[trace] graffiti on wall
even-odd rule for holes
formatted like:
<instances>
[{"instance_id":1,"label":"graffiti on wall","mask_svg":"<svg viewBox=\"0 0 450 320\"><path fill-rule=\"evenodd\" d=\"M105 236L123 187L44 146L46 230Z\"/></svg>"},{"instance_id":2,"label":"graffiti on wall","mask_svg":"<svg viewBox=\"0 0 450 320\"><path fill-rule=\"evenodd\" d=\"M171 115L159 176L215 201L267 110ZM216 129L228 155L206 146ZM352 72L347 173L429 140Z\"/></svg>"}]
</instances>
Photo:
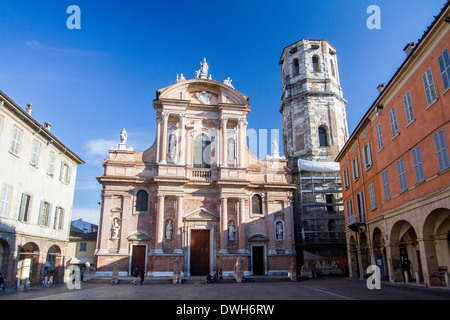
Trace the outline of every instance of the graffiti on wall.
<instances>
[{"instance_id":1,"label":"graffiti on wall","mask_svg":"<svg viewBox=\"0 0 450 320\"><path fill-rule=\"evenodd\" d=\"M324 258L307 260L310 270L318 276L345 276L348 272L348 264L346 258L338 257L340 258Z\"/></svg>"}]
</instances>

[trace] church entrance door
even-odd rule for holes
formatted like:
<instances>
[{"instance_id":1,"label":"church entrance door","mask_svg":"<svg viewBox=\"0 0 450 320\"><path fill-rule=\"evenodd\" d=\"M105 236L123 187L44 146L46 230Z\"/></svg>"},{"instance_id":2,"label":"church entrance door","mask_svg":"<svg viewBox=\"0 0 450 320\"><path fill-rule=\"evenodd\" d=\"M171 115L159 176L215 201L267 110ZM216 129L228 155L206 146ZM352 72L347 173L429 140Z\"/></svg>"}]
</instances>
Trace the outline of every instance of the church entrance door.
<instances>
[{"instance_id":1,"label":"church entrance door","mask_svg":"<svg viewBox=\"0 0 450 320\"><path fill-rule=\"evenodd\" d=\"M263 275L265 274L264 261L264 246L253 246L252 248L252 252L253 260L252 258L253 271L253 275Z\"/></svg>"},{"instance_id":2,"label":"church entrance door","mask_svg":"<svg viewBox=\"0 0 450 320\"><path fill-rule=\"evenodd\" d=\"M137 245L133 246L132 258L132 262L131 275L135 268L139 268L139 271L144 268L145 268L146 246L140 245Z\"/></svg>"},{"instance_id":3,"label":"church entrance door","mask_svg":"<svg viewBox=\"0 0 450 320\"><path fill-rule=\"evenodd\" d=\"M190 263L190 275L195 276L201 275L202 276L206 276L207 273L210 272L210 230L192 230L191 233Z\"/></svg>"}]
</instances>

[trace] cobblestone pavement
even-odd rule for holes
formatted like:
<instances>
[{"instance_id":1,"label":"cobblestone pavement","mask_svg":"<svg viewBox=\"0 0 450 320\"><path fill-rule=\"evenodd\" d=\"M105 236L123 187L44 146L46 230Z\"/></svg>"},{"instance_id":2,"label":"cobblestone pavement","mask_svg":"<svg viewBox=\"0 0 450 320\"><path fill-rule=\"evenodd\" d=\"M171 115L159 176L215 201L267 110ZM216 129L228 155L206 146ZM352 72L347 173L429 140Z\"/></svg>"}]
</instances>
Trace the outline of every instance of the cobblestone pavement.
<instances>
[{"instance_id":1,"label":"cobblestone pavement","mask_svg":"<svg viewBox=\"0 0 450 320\"><path fill-rule=\"evenodd\" d=\"M82 283L80 290L70 290L64 285L42 288L31 288L25 291L0 293L0 300L147 300L200 301L204 300L227 301L277 301L286 300L290 301L301 300L450 300L450 290L445 288L427 288L411 285L382 282L380 290L369 290L366 285L366 281L361 279L337 278L321 278L294 282L286 281L272 282L264 281L260 282L256 281L238 284L231 281L215 284L206 284L203 280L191 281L177 285L146 279L143 285L132 285L129 281L123 280L118 286L107 283Z\"/></svg>"}]
</instances>

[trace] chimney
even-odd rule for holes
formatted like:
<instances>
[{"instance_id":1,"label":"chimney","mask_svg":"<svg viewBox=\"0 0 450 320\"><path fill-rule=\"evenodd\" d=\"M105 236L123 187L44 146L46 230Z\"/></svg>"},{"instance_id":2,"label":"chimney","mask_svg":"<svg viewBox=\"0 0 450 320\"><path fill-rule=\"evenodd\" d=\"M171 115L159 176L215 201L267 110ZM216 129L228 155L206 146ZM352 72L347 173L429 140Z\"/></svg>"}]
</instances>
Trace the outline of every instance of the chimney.
<instances>
[{"instance_id":1,"label":"chimney","mask_svg":"<svg viewBox=\"0 0 450 320\"><path fill-rule=\"evenodd\" d=\"M51 126L50 123L46 122L44 124L45 130L46 128L49 132L51 130Z\"/></svg>"},{"instance_id":2,"label":"chimney","mask_svg":"<svg viewBox=\"0 0 450 320\"><path fill-rule=\"evenodd\" d=\"M407 56L407 58L414 49L416 45L415 42L410 42L412 43L408 43L404 49L403 49L405 52Z\"/></svg>"},{"instance_id":3,"label":"chimney","mask_svg":"<svg viewBox=\"0 0 450 320\"><path fill-rule=\"evenodd\" d=\"M33 114L32 113L32 111L33 107L31 103L28 103L27 106L26 110L29 115Z\"/></svg>"},{"instance_id":4,"label":"chimney","mask_svg":"<svg viewBox=\"0 0 450 320\"><path fill-rule=\"evenodd\" d=\"M383 84L380 84L377 88L377 89L379 93L380 94L381 94L385 87L385 86L384 82Z\"/></svg>"}]
</instances>

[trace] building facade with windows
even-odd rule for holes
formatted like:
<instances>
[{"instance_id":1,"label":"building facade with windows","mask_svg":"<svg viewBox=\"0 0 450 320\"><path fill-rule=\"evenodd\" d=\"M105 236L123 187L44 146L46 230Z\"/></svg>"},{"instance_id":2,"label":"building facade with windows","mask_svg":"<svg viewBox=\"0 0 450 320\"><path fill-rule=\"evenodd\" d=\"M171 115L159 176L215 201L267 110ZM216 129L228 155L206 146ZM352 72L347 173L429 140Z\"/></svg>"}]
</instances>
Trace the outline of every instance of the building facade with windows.
<instances>
[{"instance_id":1,"label":"building facade with windows","mask_svg":"<svg viewBox=\"0 0 450 320\"><path fill-rule=\"evenodd\" d=\"M156 111L157 130L155 143L145 152L136 152L127 146L127 130L122 131L119 146L111 150L104 164L104 173L98 180L102 187L101 213L96 254L97 276L112 276L115 270L120 275L130 275L135 268L143 269L148 276L172 276L176 269L186 276L202 275L221 269L224 275L233 275L237 264L241 264L245 275L263 275L286 274L295 258L292 217L292 192L294 188L286 160L279 157L276 151L265 159L259 159L250 153L246 140L247 116L251 110L248 97L234 89L229 79L223 82L212 80L208 72L209 67L205 60L195 79L178 78L176 83L158 91L153 106Z\"/></svg>"},{"instance_id":2,"label":"building facade with windows","mask_svg":"<svg viewBox=\"0 0 450 320\"><path fill-rule=\"evenodd\" d=\"M450 60L449 51L450 41L449 6L448 2L417 44L411 43L404 48L407 58L387 85L380 85L378 97L365 115L336 159L340 162L343 185L343 197L346 215L346 235L350 275L363 278L369 265L378 265L385 279L392 281L415 281L431 285L443 285L450 266L450 164L448 147L450 143Z\"/></svg>"},{"instance_id":3,"label":"building facade with windows","mask_svg":"<svg viewBox=\"0 0 450 320\"><path fill-rule=\"evenodd\" d=\"M71 226L66 254L66 267L65 278L67 279L70 277L72 270L71 266L77 266L80 270L80 280L83 281L85 280L84 276L87 270L89 273L89 267L95 268L95 254L98 231L98 226L80 219L78 220L72 221Z\"/></svg>"},{"instance_id":4,"label":"building facade with windows","mask_svg":"<svg viewBox=\"0 0 450 320\"><path fill-rule=\"evenodd\" d=\"M283 91L280 112L282 116L284 153L293 169L293 181L298 187L294 194L295 245L299 264L303 265L304 261L312 257L335 258L346 258L344 214L342 199L342 189L339 165L333 161L348 138L345 103L340 82L336 49L326 40L303 39L284 48L280 61Z\"/></svg>"},{"instance_id":5,"label":"building facade with windows","mask_svg":"<svg viewBox=\"0 0 450 320\"><path fill-rule=\"evenodd\" d=\"M50 124L41 125L33 116L31 103L25 111L4 93L0 90L0 161L2 169L0 173L0 269L10 288L15 287L18 278L22 284L42 284L45 278L60 283L63 279L64 257L69 235L71 215L77 166L85 162L50 132Z\"/></svg>"}]
</instances>

